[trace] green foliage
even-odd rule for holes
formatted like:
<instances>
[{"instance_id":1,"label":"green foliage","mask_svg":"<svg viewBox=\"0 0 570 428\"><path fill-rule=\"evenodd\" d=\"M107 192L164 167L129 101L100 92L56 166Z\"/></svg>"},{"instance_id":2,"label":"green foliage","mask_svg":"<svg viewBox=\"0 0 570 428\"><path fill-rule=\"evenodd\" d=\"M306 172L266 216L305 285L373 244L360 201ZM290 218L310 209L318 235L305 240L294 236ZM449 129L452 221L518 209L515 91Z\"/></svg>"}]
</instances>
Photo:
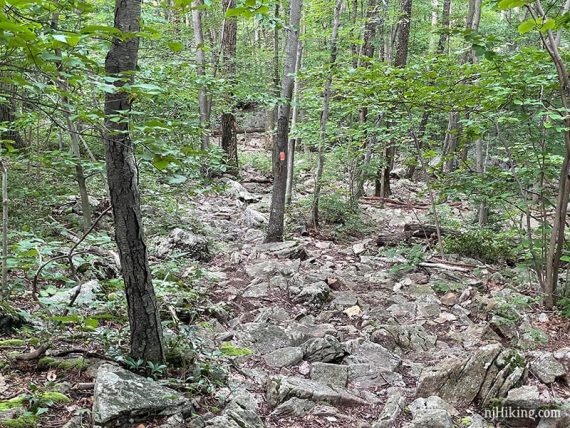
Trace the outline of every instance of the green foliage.
<instances>
[{"instance_id":1,"label":"green foliage","mask_svg":"<svg viewBox=\"0 0 570 428\"><path fill-rule=\"evenodd\" d=\"M508 261L512 261L516 256L513 252L513 247L512 238L507 234L498 233L494 231L483 229L477 229L464 232L458 235L445 238L445 252L455 254L480 260L486 263L495 263Z\"/></svg>"},{"instance_id":2,"label":"green foliage","mask_svg":"<svg viewBox=\"0 0 570 428\"><path fill-rule=\"evenodd\" d=\"M237 347L230 342L223 342L219 349L222 354L229 357L239 357L251 355L253 351L247 348L243 348Z\"/></svg>"}]
</instances>

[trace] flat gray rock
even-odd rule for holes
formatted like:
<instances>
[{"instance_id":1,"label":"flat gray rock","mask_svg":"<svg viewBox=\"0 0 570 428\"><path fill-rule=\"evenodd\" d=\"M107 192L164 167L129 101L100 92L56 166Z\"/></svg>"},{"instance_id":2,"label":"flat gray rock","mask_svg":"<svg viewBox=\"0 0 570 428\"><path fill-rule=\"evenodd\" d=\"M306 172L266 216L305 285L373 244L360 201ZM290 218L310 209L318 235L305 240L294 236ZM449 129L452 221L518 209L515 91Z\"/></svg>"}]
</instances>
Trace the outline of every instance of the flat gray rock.
<instances>
[{"instance_id":1,"label":"flat gray rock","mask_svg":"<svg viewBox=\"0 0 570 428\"><path fill-rule=\"evenodd\" d=\"M555 382L559 378L564 377L567 373L566 367L556 359L552 353L541 353L535 360L530 363L530 371L545 384L550 384Z\"/></svg>"},{"instance_id":2,"label":"flat gray rock","mask_svg":"<svg viewBox=\"0 0 570 428\"><path fill-rule=\"evenodd\" d=\"M291 366L296 364L302 361L303 357L303 350L299 347L285 347L276 350L264 356L265 362L270 366L275 368L279 368Z\"/></svg>"},{"instance_id":3,"label":"flat gray rock","mask_svg":"<svg viewBox=\"0 0 570 428\"><path fill-rule=\"evenodd\" d=\"M144 421L150 417L174 415L190 408L190 401L177 391L162 386L153 380L139 376L113 364L103 364L98 368L95 380L94 393L93 416L95 426L109 427L122 426L131 420L135 422Z\"/></svg>"},{"instance_id":4,"label":"flat gray rock","mask_svg":"<svg viewBox=\"0 0 570 428\"><path fill-rule=\"evenodd\" d=\"M344 365L317 362L312 364L310 375L311 379L324 384L328 385L344 387L346 386L348 379L348 366Z\"/></svg>"}]
</instances>

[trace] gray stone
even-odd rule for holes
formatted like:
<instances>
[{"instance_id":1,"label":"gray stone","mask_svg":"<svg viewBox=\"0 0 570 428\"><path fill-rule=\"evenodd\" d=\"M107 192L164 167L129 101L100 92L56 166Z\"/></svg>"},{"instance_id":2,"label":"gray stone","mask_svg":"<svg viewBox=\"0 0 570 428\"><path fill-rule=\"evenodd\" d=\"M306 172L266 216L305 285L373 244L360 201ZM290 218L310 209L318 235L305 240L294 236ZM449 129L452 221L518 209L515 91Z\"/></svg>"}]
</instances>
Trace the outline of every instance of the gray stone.
<instances>
[{"instance_id":1,"label":"gray stone","mask_svg":"<svg viewBox=\"0 0 570 428\"><path fill-rule=\"evenodd\" d=\"M285 241L281 242L264 243L257 245L256 250L261 253L268 253L280 258L297 259L303 260L307 257L307 253L299 241Z\"/></svg>"},{"instance_id":2,"label":"gray stone","mask_svg":"<svg viewBox=\"0 0 570 428\"><path fill-rule=\"evenodd\" d=\"M270 417L277 419L281 418L290 417L302 417L314 408L315 404L312 400L302 399L295 397L293 397L281 404L271 413Z\"/></svg>"},{"instance_id":3,"label":"gray stone","mask_svg":"<svg viewBox=\"0 0 570 428\"><path fill-rule=\"evenodd\" d=\"M291 366L296 364L303 360L303 350L299 347L286 347L284 348L278 349L264 356L265 362L270 366L275 368L279 368Z\"/></svg>"},{"instance_id":4,"label":"gray stone","mask_svg":"<svg viewBox=\"0 0 570 428\"><path fill-rule=\"evenodd\" d=\"M348 381L350 387L359 390L371 389L376 390L390 383L397 383L401 380L401 376L397 373L379 370L375 367L369 364L348 364Z\"/></svg>"},{"instance_id":5,"label":"gray stone","mask_svg":"<svg viewBox=\"0 0 570 428\"><path fill-rule=\"evenodd\" d=\"M490 426L489 425L485 419L480 415L476 413L475 413L470 416L462 418L462 422L466 425L466 428L487 428Z\"/></svg>"},{"instance_id":6,"label":"gray stone","mask_svg":"<svg viewBox=\"0 0 570 428\"><path fill-rule=\"evenodd\" d=\"M185 428L186 426L184 419L182 415L173 415L166 420L165 423L161 424L158 428Z\"/></svg>"},{"instance_id":7,"label":"gray stone","mask_svg":"<svg viewBox=\"0 0 570 428\"><path fill-rule=\"evenodd\" d=\"M402 412L405 406L405 399L400 391L395 391L389 395L387 400L377 422L373 426L373 428L393 428L398 418Z\"/></svg>"},{"instance_id":8,"label":"gray stone","mask_svg":"<svg viewBox=\"0 0 570 428\"><path fill-rule=\"evenodd\" d=\"M331 362L342 359L347 352L341 343L333 336L327 335L322 338L314 338L307 341L302 345L305 360L311 362Z\"/></svg>"},{"instance_id":9,"label":"gray stone","mask_svg":"<svg viewBox=\"0 0 570 428\"><path fill-rule=\"evenodd\" d=\"M559 378L564 377L567 373L566 367L557 360L552 353L541 353L535 360L530 363L530 371L545 384L550 384L555 382Z\"/></svg>"},{"instance_id":10,"label":"gray stone","mask_svg":"<svg viewBox=\"0 0 570 428\"><path fill-rule=\"evenodd\" d=\"M335 364L317 362L312 364L310 375L311 379L327 385L345 387L348 380L348 366Z\"/></svg>"},{"instance_id":11,"label":"gray stone","mask_svg":"<svg viewBox=\"0 0 570 428\"><path fill-rule=\"evenodd\" d=\"M533 385L527 385L517 388L511 389L508 393L503 405L506 407L510 407L520 409L524 409L535 410L539 409L542 405L547 404L541 396L537 386Z\"/></svg>"},{"instance_id":12,"label":"gray stone","mask_svg":"<svg viewBox=\"0 0 570 428\"><path fill-rule=\"evenodd\" d=\"M125 424L128 420L139 421L145 421L149 417L179 414L190 409L190 401L177 391L162 386L150 379L142 377L114 365L104 364L99 367L95 380L93 412L94 425L99 425L103 427L110 427Z\"/></svg>"},{"instance_id":13,"label":"gray stone","mask_svg":"<svg viewBox=\"0 0 570 428\"><path fill-rule=\"evenodd\" d=\"M288 347L293 345L291 338L283 328L272 324L258 323L248 323L243 325L242 324L243 336L243 341L258 353L263 355L280 348Z\"/></svg>"},{"instance_id":14,"label":"gray stone","mask_svg":"<svg viewBox=\"0 0 570 428\"><path fill-rule=\"evenodd\" d=\"M409 349L417 351L426 351L435 347L437 336L427 333L423 327L419 325L384 325L371 334L371 341L382 345L388 349L394 349L395 345L405 349Z\"/></svg>"},{"instance_id":15,"label":"gray stone","mask_svg":"<svg viewBox=\"0 0 570 428\"><path fill-rule=\"evenodd\" d=\"M355 340L347 343L349 356L344 359L349 364L369 364L377 370L384 371L394 371L400 365L400 358L396 355L388 351L387 349L380 345L369 341Z\"/></svg>"},{"instance_id":16,"label":"gray stone","mask_svg":"<svg viewBox=\"0 0 570 428\"><path fill-rule=\"evenodd\" d=\"M296 377L277 377L269 379L267 387L267 402L274 407L284 402L293 397L310 400L316 402L326 401L336 405L356 406L367 404L367 402L345 390L344 388L325 385L314 381Z\"/></svg>"},{"instance_id":17,"label":"gray stone","mask_svg":"<svg viewBox=\"0 0 570 428\"><path fill-rule=\"evenodd\" d=\"M523 378L525 364L523 358L514 351L504 350L500 344L492 344L480 348L476 351L464 357L457 357L442 362L422 372L418 385L417 396L426 397L433 395L437 395L454 406L461 408L469 405L477 398L486 406L492 399L505 397L510 389Z\"/></svg>"},{"instance_id":18,"label":"gray stone","mask_svg":"<svg viewBox=\"0 0 570 428\"><path fill-rule=\"evenodd\" d=\"M300 260L299 259L291 261L281 260L267 260L245 266L246 273L251 277L256 278L269 278L277 274L288 276L292 275L299 270Z\"/></svg>"},{"instance_id":19,"label":"gray stone","mask_svg":"<svg viewBox=\"0 0 570 428\"><path fill-rule=\"evenodd\" d=\"M248 287L243 293L242 297L247 298L259 298L264 297L268 295L269 287L270 286L266 283L262 283L258 284L255 284Z\"/></svg>"},{"instance_id":20,"label":"gray stone","mask_svg":"<svg viewBox=\"0 0 570 428\"><path fill-rule=\"evenodd\" d=\"M325 281L319 281L308 284L304 284L298 289L295 287L289 287L290 293L294 295L294 300L298 302L303 302L321 305L329 301L331 291L329 287Z\"/></svg>"},{"instance_id":21,"label":"gray stone","mask_svg":"<svg viewBox=\"0 0 570 428\"><path fill-rule=\"evenodd\" d=\"M252 194L239 183L236 181L226 178L222 181L224 181L226 185L226 194L239 200L243 202L250 203L256 202L261 200L261 196L255 195Z\"/></svg>"},{"instance_id":22,"label":"gray stone","mask_svg":"<svg viewBox=\"0 0 570 428\"><path fill-rule=\"evenodd\" d=\"M357 296L354 293L350 292L339 292L334 294L334 299L331 304L333 304L341 306L353 306L357 304L358 300Z\"/></svg>"},{"instance_id":23,"label":"gray stone","mask_svg":"<svg viewBox=\"0 0 570 428\"><path fill-rule=\"evenodd\" d=\"M210 253L208 240L205 237L197 235L189 231L178 228L175 228L166 238L159 238L156 244L156 254L159 258L163 258L175 251L179 252L192 259L200 261L209 261L212 255Z\"/></svg>"},{"instance_id":24,"label":"gray stone","mask_svg":"<svg viewBox=\"0 0 570 428\"><path fill-rule=\"evenodd\" d=\"M243 219L245 224L250 227L258 227L268 223L268 220L266 216L260 212L255 210L248 206L243 213Z\"/></svg>"},{"instance_id":25,"label":"gray stone","mask_svg":"<svg viewBox=\"0 0 570 428\"><path fill-rule=\"evenodd\" d=\"M426 411L413 420L409 426L409 428L453 428L453 422L451 416L445 410L441 409L434 409Z\"/></svg>"},{"instance_id":26,"label":"gray stone","mask_svg":"<svg viewBox=\"0 0 570 428\"><path fill-rule=\"evenodd\" d=\"M72 298L77 294L75 299L74 306L86 306L92 304L96 299L96 293L100 290L100 286L98 280L92 280L57 293L45 299L45 301L52 303L60 303L69 304Z\"/></svg>"},{"instance_id":27,"label":"gray stone","mask_svg":"<svg viewBox=\"0 0 570 428\"><path fill-rule=\"evenodd\" d=\"M445 410L449 415L454 416L458 416L459 412L451 405L439 397L437 396L431 396L426 398L419 398L414 401L409 405L409 409L411 413L413 418L415 418L425 412L430 410L439 409Z\"/></svg>"}]
</instances>

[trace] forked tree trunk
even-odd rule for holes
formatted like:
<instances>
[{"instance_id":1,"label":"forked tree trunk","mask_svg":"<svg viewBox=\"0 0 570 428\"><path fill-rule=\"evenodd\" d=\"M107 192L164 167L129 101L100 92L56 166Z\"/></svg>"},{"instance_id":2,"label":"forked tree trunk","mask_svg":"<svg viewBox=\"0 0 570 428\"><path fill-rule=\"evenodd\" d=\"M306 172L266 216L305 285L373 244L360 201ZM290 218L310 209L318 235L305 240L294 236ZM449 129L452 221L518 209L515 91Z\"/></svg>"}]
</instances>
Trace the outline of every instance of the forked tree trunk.
<instances>
[{"instance_id":1,"label":"forked tree trunk","mask_svg":"<svg viewBox=\"0 0 570 428\"><path fill-rule=\"evenodd\" d=\"M226 96L227 100L230 105L230 110L223 113L221 119L221 146L225 153L226 157L227 172L234 176L238 175L237 135L237 128L234 110L233 90ZM236 52L237 20L235 16L225 18L224 25L222 42L224 74L231 85L235 85L236 63ZM235 0L224 0L222 5L224 11L235 8L236 4Z\"/></svg>"},{"instance_id":2,"label":"forked tree trunk","mask_svg":"<svg viewBox=\"0 0 570 428\"><path fill-rule=\"evenodd\" d=\"M342 7L342 0L337 0L335 5L332 34L331 39L331 53L327 77L324 88L323 99L323 110L321 115L319 141L317 167L316 171L315 186L311 214L311 218L312 226L316 229L319 225L319 201L322 184L322 180L325 160L324 151L327 144L327 124L329 115L331 91L333 72L337 57L338 52L337 47L338 33L340 22L340 15Z\"/></svg>"},{"instance_id":3,"label":"forked tree trunk","mask_svg":"<svg viewBox=\"0 0 570 428\"><path fill-rule=\"evenodd\" d=\"M108 76L121 79L115 81L116 92L105 94L105 135L107 174L114 219L116 240L119 252L126 293L130 331L131 356L135 359L140 359L157 362L164 360L164 352L161 326L157 301L152 283L145 242L140 204L137 169L133 151L133 145L129 133L129 126L126 120L112 120L130 112L132 99L128 92L119 90L123 85L133 83L133 73L136 69L139 44L139 37L114 38L105 62L105 70ZM114 27L124 33L135 34L140 30L141 10L141 0L116 0Z\"/></svg>"},{"instance_id":4,"label":"forked tree trunk","mask_svg":"<svg viewBox=\"0 0 570 428\"><path fill-rule=\"evenodd\" d=\"M197 75L199 79L205 80L205 69L206 65L204 47L204 41L202 25L202 12L200 8L203 4L203 0L195 0L193 4L192 15L192 21L196 51ZM199 102L200 122L202 132L201 143L201 149L204 151L209 148L209 109L206 83L201 84L198 98Z\"/></svg>"},{"instance_id":5,"label":"forked tree trunk","mask_svg":"<svg viewBox=\"0 0 570 428\"><path fill-rule=\"evenodd\" d=\"M282 80L281 95L282 103L278 108L277 136L273 154L274 164L274 178L269 222L267 231L266 242L277 242L283 240L284 226L285 195L286 191L288 148L289 122L294 81L293 76L297 55L300 19L301 19L302 0L290 0L290 18L286 49L285 66Z\"/></svg>"}]
</instances>

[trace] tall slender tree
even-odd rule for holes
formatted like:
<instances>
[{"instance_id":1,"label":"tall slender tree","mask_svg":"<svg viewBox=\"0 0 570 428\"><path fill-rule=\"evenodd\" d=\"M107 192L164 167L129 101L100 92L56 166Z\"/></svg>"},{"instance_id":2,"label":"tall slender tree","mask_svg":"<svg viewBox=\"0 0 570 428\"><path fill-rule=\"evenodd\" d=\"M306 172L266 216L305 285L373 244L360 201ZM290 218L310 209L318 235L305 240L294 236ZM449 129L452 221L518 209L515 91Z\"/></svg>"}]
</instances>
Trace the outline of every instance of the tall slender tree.
<instances>
[{"instance_id":1,"label":"tall slender tree","mask_svg":"<svg viewBox=\"0 0 570 428\"><path fill-rule=\"evenodd\" d=\"M266 238L266 242L277 242L283 240L285 203L287 175L288 144L289 134L289 124L294 80L293 76L296 64L302 5L302 0L290 0L290 15L286 49L284 70L281 87L281 103L278 110L277 127L277 135L273 150L274 176L270 215Z\"/></svg>"},{"instance_id":2,"label":"tall slender tree","mask_svg":"<svg viewBox=\"0 0 570 428\"><path fill-rule=\"evenodd\" d=\"M137 64L139 45L139 38L135 36L140 30L141 10L141 0L116 0L114 26L123 34L129 34L129 37L118 36L114 38L105 61L105 70L108 76L115 78L115 91L105 94L105 133L107 176L114 218L116 240L119 252L127 300L131 340L130 340L132 358L158 362L165 360L162 333L158 306L152 282L144 236L137 171L128 120L115 120L131 111L132 96L121 88L133 82Z\"/></svg>"},{"instance_id":3,"label":"tall slender tree","mask_svg":"<svg viewBox=\"0 0 570 428\"><path fill-rule=\"evenodd\" d=\"M236 115L234 111L235 107L232 88L227 95L227 104L221 118L221 146L225 153L228 172L234 176L238 175L237 135ZM237 18L234 16L226 16L224 22L222 37L222 54L224 75L232 87L235 83L236 71L236 49L237 27ZM231 9L235 8L236 4L235 0L223 0L222 5L224 13Z\"/></svg>"},{"instance_id":4,"label":"tall slender tree","mask_svg":"<svg viewBox=\"0 0 570 428\"><path fill-rule=\"evenodd\" d=\"M207 150L209 146L209 111L207 89L206 83L204 81L206 74L206 66L204 42L202 23L202 12L201 8L203 5L203 0L195 0L193 4L192 15L192 21L196 53L197 74L198 78L202 80L198 97L199 102L200 124L202 129L201 146L201 150Z\"/></svg>"}]
</instances>

